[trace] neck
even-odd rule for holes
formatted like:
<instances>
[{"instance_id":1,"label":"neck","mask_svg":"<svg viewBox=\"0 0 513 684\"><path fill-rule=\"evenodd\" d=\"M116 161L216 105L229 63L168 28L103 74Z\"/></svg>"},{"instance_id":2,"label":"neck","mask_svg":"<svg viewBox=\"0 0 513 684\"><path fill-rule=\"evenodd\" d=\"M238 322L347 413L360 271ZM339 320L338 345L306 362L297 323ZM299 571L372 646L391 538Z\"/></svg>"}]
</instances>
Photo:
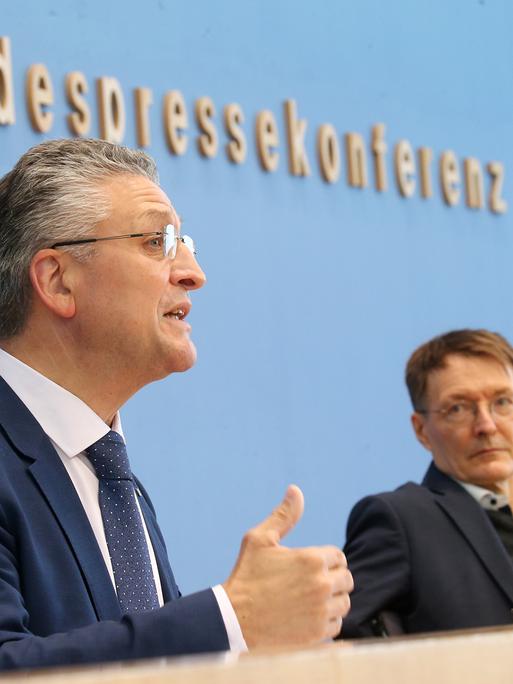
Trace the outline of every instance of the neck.
<instances>
[{"instance_id":1,"label":"neck","mask_svg":"<svg viewBox=\"0 0 513 684\"><path fill-rule=\"evenodd\" d=\"M9 340L3 340L0 345L5 351L81 399L85 403L110 426L114 416L121 406L140 388L136 385L126 381L132 377L128 369L122 373L119 368L105 368L95 356L82 348L77 348L73 341L60 335L33 340L34 335L25 334Z\"/></svg>"}]
</instances>

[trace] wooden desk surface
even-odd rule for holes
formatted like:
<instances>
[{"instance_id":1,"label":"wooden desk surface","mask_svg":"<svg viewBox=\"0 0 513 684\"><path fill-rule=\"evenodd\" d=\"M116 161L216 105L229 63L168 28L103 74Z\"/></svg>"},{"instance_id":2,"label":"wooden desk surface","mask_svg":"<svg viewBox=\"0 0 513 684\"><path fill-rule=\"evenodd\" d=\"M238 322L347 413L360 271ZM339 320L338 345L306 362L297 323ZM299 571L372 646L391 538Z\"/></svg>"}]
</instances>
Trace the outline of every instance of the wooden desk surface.
<instances>
[{"instance_id":1,"label":"wooden desk surface","mask_svg":"<svg viewBox=\"0 0 513 684\"><path fill-rule=\"evenodd\" d=\"M0 677L0 684L20 684L20 680L34 684L126 684L136 682L140 684L331 684L481 684L513 684L513 627L493 630L468 631L437 636L409 637L376 641L340 642L306 650L268 651L235 656L228 654L153 660L79 668L66 668L26 673L6 673Z\"/></svg>"}]
</instances>

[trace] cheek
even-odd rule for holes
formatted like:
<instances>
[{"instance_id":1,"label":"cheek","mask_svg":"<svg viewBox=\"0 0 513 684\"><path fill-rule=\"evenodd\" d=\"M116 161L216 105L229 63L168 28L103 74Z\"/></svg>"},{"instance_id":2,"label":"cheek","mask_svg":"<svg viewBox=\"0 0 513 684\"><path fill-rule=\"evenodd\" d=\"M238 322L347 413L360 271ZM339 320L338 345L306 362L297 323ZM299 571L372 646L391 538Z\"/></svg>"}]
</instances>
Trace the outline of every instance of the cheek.
<instances>
[{"instance_id":1,"label":"cheek","mask_svg":"<svg viewBox=\"0 0 513 684\"><path fill-rule=\"evenodd\" d=\"M448 432L437 432L432 435L432 441L433 449L446 458L453 460L461 460L461 455L465 453L465 448L468 440L465 435L454 431Z\"/></svg>"},{"instance_id":2,"label":"cheek","mask_svg":"<svg viewBox=\"0 0 513 684\"><path fill-rule=\"evenodd\" d=\"M509 447L513 449L513 425L507 424L500 431L500 433L502 437L507 443Z\"/></svg>"},{"instance_id":3,"label":"cheek","mask_svg":"<svg viewBox=\"0 0 513 684\"><path fill-rule=\"evenodd\" d=\"M130 259L128 254L123 254L123 258L107 259L92 263L84 272L77 295L78 325L91 336L115 336L119 344L124 344L123 335L131 344L135 338L143 339L154 334L154 330L159 321L160 304L169 286L168 275L160 263L156 264L145 258L142 262L136 259Z\"/></svg>"},{"instance_id":4,"label":"cheek","mask_svg":"<svg viewBox=\"0 0 513 684\"><path fill-rule=\"evenodd\" d=\"M166 283L158 278L149 278L128 276L111 280L102 288L97 301L102 303L102 308L109 308L113 311L123 312L130 318L146 317L149 312L154 312L158 309L165 290Z\"/></svg>"},{"instance_id":5,"label":"cheek","mask_svg":"<svg viewBox=\"0 0 513 684\"><path fill-rule=\"evenodd\" d=\"M439 449L445 443L447 443L448 439L446 435L435 426L431 425L425 428L424 434L429 444L432 449Z\"/></svg>"},{"instance_id":6,"label":"cheek","mask_svg":"<svg viewBox=\"0 0 513 684\"><path fill-rule=\"evenodd\" d=\"M465 453L468 446L469 442L473 438L466 432L451 432L445 436L445 442L447 445L448 450L458 453Z\"/></svg>"}]
</instances>

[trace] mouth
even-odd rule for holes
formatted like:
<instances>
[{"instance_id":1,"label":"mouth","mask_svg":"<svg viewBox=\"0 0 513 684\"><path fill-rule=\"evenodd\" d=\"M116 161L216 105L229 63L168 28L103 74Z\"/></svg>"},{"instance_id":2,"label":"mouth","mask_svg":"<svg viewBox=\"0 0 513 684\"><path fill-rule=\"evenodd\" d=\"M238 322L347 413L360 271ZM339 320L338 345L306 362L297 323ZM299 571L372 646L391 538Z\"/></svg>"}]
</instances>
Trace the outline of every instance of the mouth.
<instances>
[{"instance_id":1,"label":"mouth","mask_svg":"<svg viewBox=\"0 0 513 684\"><path fill-rule=\"evenodd\" d=\"M181 309L177 309L174 311L172 311L164 314L164 317L173 319L178 320L183 320L185 317L185 312Z\"/></svg>"},{"instance_id":2,"label":"mouth","mask_svg":"<svg viewBox=\"0 0 513 684\"><path fill-rule=\"evenodd\" d=\"M164 317L169 319L180 320L180 321L185 319L189 312L191 307L190 302L184 302L179 304L174 308L164 313Z\"/></svg>"},{"instance_id":3,"label":"mouth","mask_svg":"<svg viewBox=\"0 0 513 684\"><path fill-rule=\"evenodd\" d=\"M491 455L497 452L506 450L506 447L500 446L490 446L492 447L487 447L478 451L473 454L475 458L476 457Z\"/></svg>"}]
</instances>

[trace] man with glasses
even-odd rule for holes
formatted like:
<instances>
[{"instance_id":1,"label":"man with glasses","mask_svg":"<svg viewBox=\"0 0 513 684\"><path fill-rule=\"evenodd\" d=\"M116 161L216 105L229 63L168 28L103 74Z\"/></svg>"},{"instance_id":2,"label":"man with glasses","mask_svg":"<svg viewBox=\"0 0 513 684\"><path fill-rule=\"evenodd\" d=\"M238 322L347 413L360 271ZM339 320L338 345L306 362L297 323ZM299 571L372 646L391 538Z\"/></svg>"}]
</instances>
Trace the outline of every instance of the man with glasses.
<instances>
[{"instance_id":1,"label":"man with glasses","mask_svg":"<svg viewBox=\"0 0 513 684\"><path fill-rule=\"evenodd\" d=\"M434 338L417 349L409 359L406 370L406 381L413 407L412 423L417 439L431 454L433 460L420 486L410 482L394 491L367 497L355 506L348 521L345 551L355 582L351 612L344 624L343 637L358 637L458 629L511 624L513 608L513 492L510 485L513 474L513 349L501 335L484 330L458 330Z\"/></svg>"},{"instance_id":2,"label":"man with glasses","mask_svg":"<svg viewBox=\"0 0 513 684\"><path fill-rule=\"evenodd\" d=\"M193 239L180 233L180 219L158 183L154 162L145 154L98 140L47 141L26 152L0 184L0 669L39 667L292 644L306 646L336 635L347 612L352 581L342 551L332 546L287 550L279 542L301 517L303 501L299 488L290 486L282 503L264 521L245 536L235 568L225 584L180 598L149 497L130 469L118 409L145 384L192 367L196 357L187 316L191 307L190 292L203 286L206 279L195 257Z\"/></svg>"}]
</instances>

